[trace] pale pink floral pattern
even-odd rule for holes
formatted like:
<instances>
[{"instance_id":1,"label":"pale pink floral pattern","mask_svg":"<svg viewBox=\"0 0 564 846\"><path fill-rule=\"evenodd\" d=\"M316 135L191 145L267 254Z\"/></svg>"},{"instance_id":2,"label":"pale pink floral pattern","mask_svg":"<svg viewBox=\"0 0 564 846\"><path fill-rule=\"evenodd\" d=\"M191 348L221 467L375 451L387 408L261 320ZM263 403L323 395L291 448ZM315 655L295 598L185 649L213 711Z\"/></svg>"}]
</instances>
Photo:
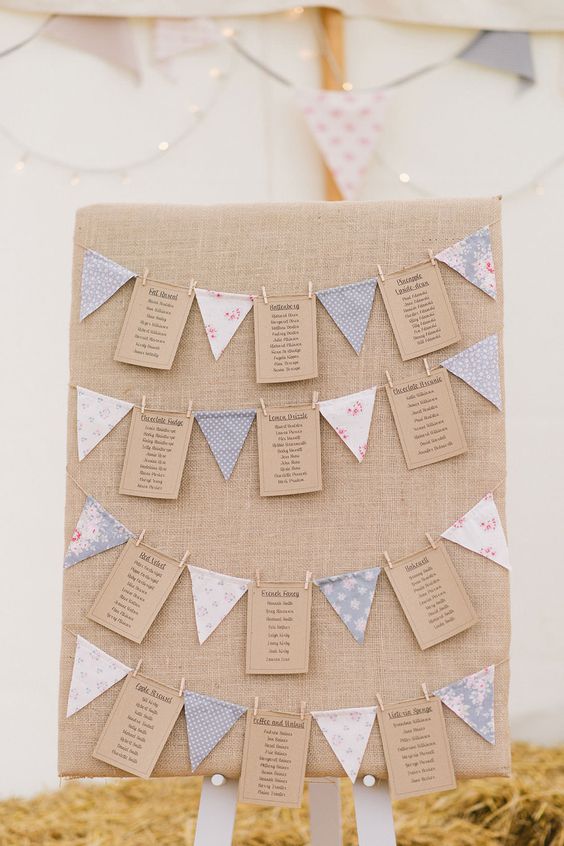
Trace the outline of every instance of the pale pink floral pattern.
<instances>
[{"instance_id":1,"label":"pale pink floral pattern","mask_svg":"<svg viewBox=\"0 0 564 846\"><path fill-rule=\"evenodd\" d=\"M367 623L372 604L378 578L381 568L377 567L313 580L317 585L333 608L345 624L358 643L363 643Z\"/></svg>"},{"instance_id":2,"label":"pale pink floral pattern","mask_svg":"<svg viewBox=\"0 0 564 846\"><path fill-rule=\"evenodd\" d=\"M125 543L128 539L134 537L133 533L98 503L92 496L87 496L83 508L70 540L64 560L64 567L68 568L92 556Z\"/></svg>"},{"instance_id":3,"label":"pale pink floral pattern","mask_svg":"<svg viewBox=\"0 0 564 846\"><path fill-rule=\"evenodd\" d=\"M445 538L475 552L510 570L508 546L499 513L491 492L483 497L473 508L449 527L441 536Z\"/></svg>"},{"instance_id":4,"label":"pale pink floral pattern","mask_svg":"<svg viewBox=\"0 0 564 846\"><path fill-rule=\"evenodd\" d=\"M372 419L376 393L376 386L354 394L319 402L319 410L322 415L346 444L360 463L366 457L369 433Z\"/></svg>"},{"instance_id":5,"label":"pale pink floral pattern","mask_svg":"<svg viewBox=\"0 0 564 846\"><path fill-rule=\"evenodd\" d=\"M486 226L436 254L435 258L448 265L481 290L492 298L496 299L496 283L492 249L490 229Z\"/></svg>"},{"instance_id":6,"label":"pale pink floral pattern","mask_svg":"<svg viewBox=\"0 0 564 846\"><path fill-rule=\"evenodd\" d=\"M494 689L495 665L491 665L486 668L433 692L437 697L472 728L491 744L495 744L494 707Z\"/></svg>"},{"instance_id":7,"label":"pale pink floral pattern","mask_svg":"<svg viewBox=\"0 0 564 846\"><path fill-rule=\"evenodd\" d=\"M217 627L246 592L251 581L246 579L225 575L192 565L188 565L191 577L193 598L197 631L200 644L202 644Z\"/></svg>"},{"instance_id":8,"label":"pale pink floral pattern","mask_svg":"<svg viewBox=\"0 0 564 846\"><path fill-rule=\"evenodd\" d=\"M216 360L220 357L246 316L253 306L254 296L247 294L235 294L196 288L195 293L209 341L212 352Z\"/></svg>"},{"instance_id":9,"label":"pale pink floral pattern","mask_svg":"<svg viewBox=\"0 0 564 846\"><path fill-rule=\"evenodd\" d=\"M354 783L357 777L373 726L376 714L376 706L353 709L342 709L330 711L313 711L312 715L351 781Z\"/></svg>"},{"instance_id":10,"label":"pale pink floral pattern","mask_svg":"<svg viewBox=\"0 0 564 846\"><path fill-rule=\"evenodd\" d=\"M67 706L67 717L71 716L126 676L132 669L106 653L80 636L77 636L75 655Z\"/></svg>"},{"instance_id":11,"label":"pale pink floral pattern","mask_svg":"<svg viewBox=\"0 0 564 846\"><path fill-rule=\"evenodd\" d=\"M133 407L132 403L95 392L77 385L77 440L79 460L83 460L103 438L110 433L113 429Z\"/></svg>"}]
</instances>

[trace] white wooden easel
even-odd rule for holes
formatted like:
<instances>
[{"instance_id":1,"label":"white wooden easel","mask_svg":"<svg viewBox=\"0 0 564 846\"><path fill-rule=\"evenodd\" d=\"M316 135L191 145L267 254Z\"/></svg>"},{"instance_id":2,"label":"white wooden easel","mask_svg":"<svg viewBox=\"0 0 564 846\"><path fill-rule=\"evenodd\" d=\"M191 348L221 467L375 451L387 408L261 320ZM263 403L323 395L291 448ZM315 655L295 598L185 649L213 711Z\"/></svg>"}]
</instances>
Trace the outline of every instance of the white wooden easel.
<instances>
[{"instance_id":1,"label":"white wooden easel","mask_svg":"<svg viewBox=\"0 0 564 846\"><path fill-rule=\"evenodd\" d=\"M238 780L228 780L218 774L203 780L194 846L231 846L237 805ZM386 782L379 782L369 775L353 785L353 791L359 846L396 846L396 841L390 799ZM308 779L310 806L311 846L342 846L341 813L339 779Z\"/></svg>"}]
</instances>

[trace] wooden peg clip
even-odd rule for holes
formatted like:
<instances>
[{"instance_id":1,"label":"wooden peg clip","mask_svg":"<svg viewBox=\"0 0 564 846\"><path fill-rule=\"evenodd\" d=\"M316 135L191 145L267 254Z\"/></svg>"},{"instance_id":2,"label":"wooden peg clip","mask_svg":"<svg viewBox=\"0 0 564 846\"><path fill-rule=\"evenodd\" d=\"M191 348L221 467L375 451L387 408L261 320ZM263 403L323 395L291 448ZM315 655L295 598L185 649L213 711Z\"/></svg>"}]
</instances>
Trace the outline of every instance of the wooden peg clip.
<instances>
[{"instance_id":1,"label":"wooden peg clip","mask_svg":"<svg viewBox=\"0 0 564 846\"><path fill-rule=\"evenodd\" d=\"M188 418L192 416L193 401L191 398L189 401L187 412L187 416Z\"/></svg>"},{"instance_id":2,"label":"wooden peg clip","mask_svg":"<svg viewBox=\"0 0 564 846\"><path fill-rule=\"evenodd\" d=\"M432 251L433 250L429 249L427 250L429 258L429 259L434 267L436 265L436 261Z\"/></svg>"},{"instance_id":3,"label":"wooden peg clip","mask_svg":"<svg viewBox=\"0 0 564 846\"><path fill-rule=\"evenodd\" d=\"M263 413L265 417L267 416L267 412L264 400L263 398L260 398L260 402Z\"/></svg>"},{"instance_id":4,"label":"wooden peg clip","mask_svg":"<svg viewBox=\"0 0 564 846\"><path fill-rule=\"evenodd\" d=\"M381 695L378 693L376 693L376 698L379 706L381 710L384 710L384 704Z\"/></svg>"},{"instance_id":5,"label":"wooden peg clip","mask_svg":"<svg viewBox=\"0 0 564 846\"><path fill-rule=\"evenodd\" d=\"M136 678L142 663L142 659L139 659L139 660L137 664L133 673L133 676Z\"/></svg>"},{"instance_id":6,"label":"wooden peg clip","mask_svg":"<svg viewBox=\"0 0 564 846\"><path fill-rule=\"evenodd\" d=\"M393 384L389 371L386 370L385 373L388 384L390 388L393 388Z\"/></svg>"},{"instance_id":7,"label":"wooden peg clip","mask_svg":"<svg viewBox=\"0 0 564 846\"><path fill-rule=\"evenodd\" d=\"M142 530L136 540L135 546L136 544L137 548L141 543L142 542L145 535L146 529L142 529Z\"/></svg>"},{"instance_id":8,"label":"wooden peg clip","mask_svg":"<svg viewBox=\"0 0 564 846\"><path fill-rule=\"evenodd\" d=\"M259 698L255 696L254 700L253 715L256 716L258 711L259 703Z\"/></svg>"},{"instance_id":9,"label":"wooden peg clip","mask_svg":"<svg viewBox=\"0 0 564 846\"><path fill-rule=\"evenodd\" d=\"M433 549L436 549L437 547L436 543L432 537L427 531L425 534L427 540Z\"/></svg>"},{"instance_id":10,"label":"wooden peg clip","mask_svg":"<svg viewBox=\"0 0 564 846\"><path fill-rule=\"evenodd\" d=\"M261 580L260 579L260 571L257 569L255 573L255 578L256 586L259 587L260 587Z\"/></svg>"},{"instance_id":11,"label":"wooden peg clip","mask_svg":"<svg viewBox=\"0 0 564 846\"><path fill-rule=\"evenodd\" d=\"M308 298L311 299L312 299L313 295L313 288L311 280L308 283Z\"/></svg>"},{"instance_id":12,"label":"wooden peg clip","mask_svg":"<svg viewBox=\"0 0 564 846\"><path fill-rule=\"evenodd\" d=\"M305 700L301 702L300 709L300 719L304 720L306 707L306 702Z\"/></svg>"},{"instance_id":13,"label":"wooden peg clip","mask_svg":"<svg viewBox=\"0 0 564 846\"><path fill-rule=\"evenodd\" d=\"M190 555L190 551L186 550L179 563L179 568L182 568L185 564L187 560Z\"/></svg>"},{"instance_id":14,"label":"wooden peg clip","mask_svg":"<svg viewBox=\"0 0 564 846\"><path fill-rule=\"evenodd\" d=\"M421 685L423 692L427 701L431 700L430 699L430 696L426 685L423 681L421 684Z\"/></svg>"},{"instance_id":15,"label":"wooden peg clip","mask_svg":"<svg viewBox=\"0 0 564 846\"><path fill-rule=\"evenodd\" d=\"M311 571L306 571L304 587L304 589L308 589L311 579L312 575Z\"/></svg>"},{"instance_id":16,"label":"wooden peg clip","mask_svg":"<svg viewBox=\"0 0 564 846\"><path fill-rule=\"evenodd\" d=\"M377 265L377 269L379 278L381 282L384 282L385 280L381 266L378 263Z\"/></svg>"},{"instance_id":17,"label":"wooden peg clip","mask_svg":"<svg viewBox=\"0 0 564 846\"><path fill-rule=\"evenodd\" d=\"M319 393L318 391L314 391L312 397L312 409L316 409L315 408L319 400Z\"/></svg>"},{"instance_id":18,"label":"wooden peg clip","mask_svg":"<svg viewBox=\"0 0 564 846\"><path fill-rule=\"evenodd\" d=\"M383 555L387 564L390 568L391 569L393 568L393 564L386 550L385 552L384 550Z\"/></svg>"},{"instance_id":19,"label":"wooden peg clip","mask_svg":"<svg viewBox=\"0 0 564 846\"><path fill-rule=\"evenodd\" d=\"M146 284L149 272L149 270L146 266L144 269L142 280L142 285L145 286Z\"/></svg>"},{"instance_id":20,"label":"wooden peg clip","mask_svg":"<svg viewBox=\"0 0 564 846\"><path fill-rule=\"evenodd\" d=\"M423 357L423 362L426 372L427 376L429 376L432 374L431 373L428 362L426 357Z\"/></svg>"},{"instance_id":21,"label":"wooden peg clip","mask_svg":"<svg viewBox=\"0 0 564 846\"><path fill-rule=\"evenodd\" d=\"M141 406L141 413L144 414L146 402L146 397L143 393L142 397Z\"/></svg>"},{"instance_id":22,"label":"wooden peg clip","mask_svg":"<svg viewBox=\"0 0 564 846\"><path fill-rule=\"evenodd\" d=\"M267 293L266 295L266 290L265 286L262 286L261 291L262 289L262 294L264 303L267 304L268 302Z\"/></svg>"},{"instance_id":23,"label":"wooden peg clip","mask_svg":"<svg viewBox=\"0 0 564 846\"><path fill-rule=\"evenodd\" d=\"M189 280L189 290L188 292L190 296L193 292L196 286L196 280L192 278L192 279Z\"/></svg>"},{"instance_id":24,"label":"wooden peg clip","mask_svg":"<svg viewBox=\"0 0 564 846\"><path fill-rule=\"evenodd\" d=\"M181 697L182 697L184 692L185 686L185 677L182 677L180 686L178 694L180 698Z\"/></svg>"}]
</instances>

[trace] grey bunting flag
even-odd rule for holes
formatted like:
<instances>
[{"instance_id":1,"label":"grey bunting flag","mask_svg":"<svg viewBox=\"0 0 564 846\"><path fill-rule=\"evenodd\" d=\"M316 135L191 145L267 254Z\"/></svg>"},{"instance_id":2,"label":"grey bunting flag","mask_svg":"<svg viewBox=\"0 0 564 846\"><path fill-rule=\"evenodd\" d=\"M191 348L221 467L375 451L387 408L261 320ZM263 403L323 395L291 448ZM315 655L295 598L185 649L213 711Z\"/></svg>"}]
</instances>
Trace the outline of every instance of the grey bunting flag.
<instances>
[{"instance_id":1,"label":"grey bunting flag","mask_svg":"<svg viewBox=\"0 0 564 846\"><path fill-rule=\"evenodd\" d=\"M187 727L191 768L193 772L245 712L247 708L233 703L189 691L184 691L185 718Z\"/></svg>"},{"instance_id":2,"label":"grey bunting flag","mask_svg":"<svg viewBox=\"0 0 564 846\"><path fill-rule=\"evenodd\" d=\"M535 75L532 57L529 33L516 31L486 31L479 33L473 41L458 54L458 58L494 69L513 73L525 81L531 83L535 82Z\"/></svg>"}]
</instances>

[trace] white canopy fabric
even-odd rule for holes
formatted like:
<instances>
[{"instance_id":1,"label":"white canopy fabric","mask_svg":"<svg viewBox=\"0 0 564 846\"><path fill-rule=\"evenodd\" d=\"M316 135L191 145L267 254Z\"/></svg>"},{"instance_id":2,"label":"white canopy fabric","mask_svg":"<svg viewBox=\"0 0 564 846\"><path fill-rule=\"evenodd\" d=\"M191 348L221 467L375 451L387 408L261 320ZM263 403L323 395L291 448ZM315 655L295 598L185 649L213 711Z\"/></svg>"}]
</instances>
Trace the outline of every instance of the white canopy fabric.
<instances>
[{"instance_id":1,"label":"white canopy fabric","mask_svg":"<svg viewBox=\"0 0 564 846\"><path fill-rule=\"evenodd\" d=\"M564 4L559 0L514 0L509 4L503 4L496 0L466 0L456 3L446 3L442 0L333 0L324 4L352 16L371 17L389 21L453 27L500 30L564 31ZM0 0L0 8L21 12L140 17L193 17L197 16L228 17L276 13L294 8L298 4L289 0ZM318 7L320 3L301 0L300 5L306 7Z\"/></svg>"}]
</instances>

